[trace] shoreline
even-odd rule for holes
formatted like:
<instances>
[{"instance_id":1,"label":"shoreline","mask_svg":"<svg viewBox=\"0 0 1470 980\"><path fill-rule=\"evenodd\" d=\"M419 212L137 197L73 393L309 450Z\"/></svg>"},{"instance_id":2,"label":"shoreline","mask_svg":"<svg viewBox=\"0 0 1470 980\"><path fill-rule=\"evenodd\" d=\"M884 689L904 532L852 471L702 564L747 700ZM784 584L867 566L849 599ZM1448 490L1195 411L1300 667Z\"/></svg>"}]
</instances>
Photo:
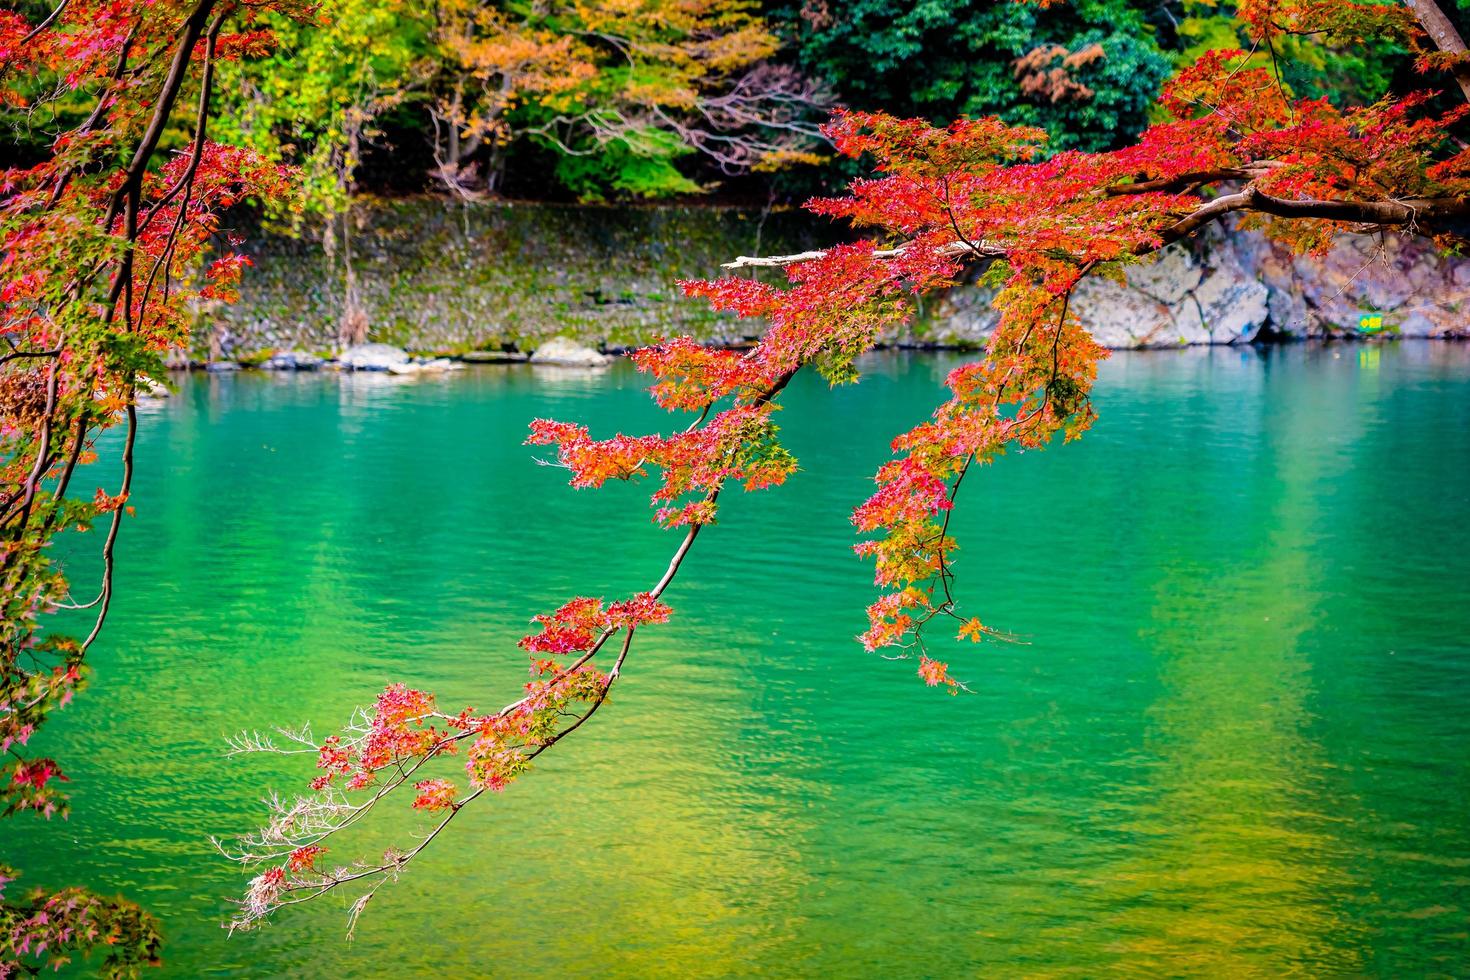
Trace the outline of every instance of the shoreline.
<instances>
[{"instance_id":1,"label":"shoreline","mask_svg":"<svg viewBox=\"0 0 1470 980\"><path fill-rule=\"evenodd\" d=\"M239 358L227 358L211 361L194 359L167 367L170 373L227 373L248 372L265 374L298 373L378 373L403 375L436 374L476 367L508 367L522 365L550 368L604 368L626 359L639 347L620 345L595 348L575 345L586 357L573 352L573 356L536 360L535 351L503 350L457 352L399 350L403 367L356 364L339 360L353 349L335 354L265 351ZM1387 332L1306 337L1289 335L1262 337L1243 343L1153 345L1109 348L1110 352L1151 353L1221 350L1266 350L1307 345L1365 347L1420 341L1452 345L1470 342L1466 335L1404 336ZM976 345L903 341L876 345L871 352L926 354L982 354L985 348ZM747 350L754 346L754 342L704 346L727 350Z\"/></svg>"}]
</instances>

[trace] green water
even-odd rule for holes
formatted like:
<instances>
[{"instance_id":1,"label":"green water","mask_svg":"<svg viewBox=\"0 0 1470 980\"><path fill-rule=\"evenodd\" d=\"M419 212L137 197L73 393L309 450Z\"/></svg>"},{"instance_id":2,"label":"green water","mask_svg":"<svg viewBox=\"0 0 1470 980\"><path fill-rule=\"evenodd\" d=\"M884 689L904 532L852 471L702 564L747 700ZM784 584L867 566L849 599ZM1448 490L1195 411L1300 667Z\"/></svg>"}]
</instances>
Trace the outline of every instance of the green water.
<instances>
[{"instance_id":1,"label":"green water","mask_svg":"<svg viewBox=\"0 0 1470 980\"><path fill-rule=\"evenodd\" d=\"M1470 346L1410 344L1123 354L1107 363L1097 397L1103 419L1082 443L1005 460L967 485L957 525L966 609L1026 640L953 651L948 659L977 694L947 698L855 645L872 570L851 556L847 516L894 433L929 411L951 357L876 357L862 386L831 392L811 377L792 384L782 423L804 470L780 491L733 496L669 593L676 621L641 634L613 704L509 791L468 813L397 885L382 892L347 945L344 903L330 899L259 933L227 938L218 925L241 881L205 839L251 826L264 790L310 777L291 760L222 759L223 737L239 729L311 720L320 734L392 679L439 691L448 705L498 706L523 682L526 619L575 593L622 595L651 584L676 541L648 524L640 487L574 492L519 443L532 416L590 420L598 432L660 424L632 371L589 376L486 367L445 378L197 376L143 419L136 520L121 539L119 595L90 691L48 728L40 747L71 764L76 811L67 824L6 820L0 853L40 882L84 882L133 895L163 919L170 976L682 975L1389 975L1460 974L1470 962L1470 615ZM369 848L418 825L395 817Z\"/></svg>"}]
</instances>

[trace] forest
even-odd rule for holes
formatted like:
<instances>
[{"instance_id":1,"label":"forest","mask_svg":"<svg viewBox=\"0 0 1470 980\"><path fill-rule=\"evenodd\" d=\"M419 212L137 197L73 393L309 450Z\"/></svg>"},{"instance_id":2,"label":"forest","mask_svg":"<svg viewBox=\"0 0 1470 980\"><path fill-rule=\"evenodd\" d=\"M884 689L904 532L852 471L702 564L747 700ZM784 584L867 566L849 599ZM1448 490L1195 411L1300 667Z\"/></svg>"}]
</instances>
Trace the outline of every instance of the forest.
<instances>
[{"instance_id":1,"label":"forest","mask_svg":"<svg viewBox=\"0 0 1470 980\"><path fill-rule=\"evenodd\" d=\"M1470 680L1463 630L1470 311L1470 0L435 0L10 0L0 14L0 703L0 979L66 969L109 976L419 973L657 975L966 975L978 972L1228 976L1453 974L1464 962ZM423 943L422 921L496 922Z\"/></svg>"}]
</instances>

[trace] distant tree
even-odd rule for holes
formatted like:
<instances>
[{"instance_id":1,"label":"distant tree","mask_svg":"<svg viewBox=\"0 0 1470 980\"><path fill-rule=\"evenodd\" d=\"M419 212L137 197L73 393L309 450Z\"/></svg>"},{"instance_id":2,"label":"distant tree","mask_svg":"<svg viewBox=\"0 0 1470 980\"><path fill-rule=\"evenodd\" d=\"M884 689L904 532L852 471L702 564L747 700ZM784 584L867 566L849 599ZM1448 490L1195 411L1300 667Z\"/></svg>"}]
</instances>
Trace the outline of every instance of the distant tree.
<instances>
[{"instance_id":1,"label":"distant tree","mask_svg":"<svg viewBox=\"0 0 1470 980\"><path fill-rule=\"evenodd\" d=\"M845 106L943 122L963 116L997 115L1016 125L1038 126L1048 132L1052 149L1101 150L1125 145L1147 125L1147 111L1172 67L1142 6L1125 0L1085 0L1043 6L985 0L787 0L771 4L772 16L792 40L801 70L827 81Z\"/></svg>"},{"instance_id":2,"label":"distant tree","mask_svg":"<svg viewBox=\"0 0 1470 980\"><path fill-rule=\"evenodd\" d=\"M736 174L812 159L828 95L793 69L770 63L779 45L747 0L583 0L532 4L483 0L446 0L430 5L402 0L324 0L310 26L280 16L272 26L279 45L267 63L233 73L226 81L239 130L254 146L303 166L305 211L343 214L367 143L380 136L383 113L408 105L417 110L415 125L433 149L436 179L451 190L472 194L497 190L517 146L536 143L553 151L556 179L578 195L652 197L701 191L700 183L675 165L684 157L715 173Z\"/></svg>"},{"instance_id":3,"label":"distant tree","mask_svg":"<svg viewBox=\"0 0 1470 980\"><path fill-rule=\"evenodd\" d=\"M824 91L791 68L770 63L780 44L747 0L586 0L530 6L486 4L483 0L452 0L434 7L434 33L444 71L433 110L441 179L456 188L495 187L513 142L529 138L557 151L557 177L579 196L598 196L609 191L643 198L697 192L700 184L674 166L679 157L693 156L727 176L812 159L818 136L816 115L829 101Z\"/></svg>"},{"instance_id":4,"label":"distant tree","mask_svg":"<svg viewBox=\"0 0 1470 980\"><path fill-rule=\"evenodd\" d=\"M272 39L268 56L223 68L221 136L295 167L302 174L294 196L276 206L274 227L319 233L341 288L340 345L363 343L371 320L359 293L354 257L360 167L369 148L384 141L386 117L393 113L433 149L435 185L470 197L496 191L517 146L535 143L552 151L555 181L542 181L549 191L558 184L578 196L655 198L702 191L700 182L680 170L676 162L693 157L705 169L729 175L817 160L818 122L829 100L824 91L794 70L769 63L779 44L745 0L593 0L529 4L474 0L322 0L305 22L282 13L262 16Z\"/></svg>"},{"instance_id":5,"label":"distant tree","mask_svg":"<svg viewBox=\"0 0 1470 980\"><path fill-rule=\"evenodd\" d=\"M361 300L354 263L355 201L359 193L358 174L366 147L381 136L382 115L415 98L423 99L425 84L436 68L429 57L429 41L413 5L393 0L327 0L303 19L285 12L261 13L269 38L265 56L227 64L220 71L224 110L215 124L223 140L252 148L268 159L292 166L297 176L292 195L273 203L274 226L297 235L308 230L320 234L327 259L337 270L342 293L338 340L344 346L366 341L370 317Z\"/></svg>"}]
</instances>

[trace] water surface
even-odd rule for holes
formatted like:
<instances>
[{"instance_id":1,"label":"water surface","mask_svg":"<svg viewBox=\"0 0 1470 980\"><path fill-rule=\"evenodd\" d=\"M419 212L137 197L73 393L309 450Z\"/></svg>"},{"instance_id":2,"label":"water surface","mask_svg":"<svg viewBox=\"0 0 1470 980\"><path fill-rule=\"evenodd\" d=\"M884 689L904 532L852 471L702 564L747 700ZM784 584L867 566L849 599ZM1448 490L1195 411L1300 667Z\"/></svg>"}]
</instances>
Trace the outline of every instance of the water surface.
<instances>
[{"instance_id":1,"label":"water surface","mask_svg":"<svg viewBox=\"0 0 1470 980\"><path fill-rule=\"evenodd\" d=\"M185 378L181 395L148 408L139 444L138 516L121 538L118 598L89 692L49 725L39 747L70 763L76 812L66 824L7 820L1 852L39 883L83 882L136 897L164 921L168 976L671 975L1278 975L1460 973L1470 950L1470 657L1465 634L1470 597L1470 346L1409 344L1117 354L1103 369L1097 428L1079 444L1013 458L971 477L956 519L965 610L1024 639L945 653L976 694L951 698L921 686L910 665L867 656L853 641L872 593L870 568L851 556L848 518L893 435L930 411L952 357L876 356L862 386L831 391L813 377L792 384L781 421L803 469L780 491L732 496L668 595L677 619L641 635L612 705L522 781L470 813L367 912L353 944L344 943L345 903L329 899L262 932L228 939L218 925L241 880L206 841L253 825L264 790L310 778L293 760L223 760L223 736L244 728L310 721L323 733L393 679L438 692L448 706L503 704L526 677L515 643L530 616L578 593L620 596L651 585L677 541L648 524L642 487L577 493L519 443L533 416L588 420L599 433L665 424L630 370L586 374L486 367L439 379L240 375ZM363 842L369 852L419 825L396 817Z\"/></svg>"}]
</instances>

